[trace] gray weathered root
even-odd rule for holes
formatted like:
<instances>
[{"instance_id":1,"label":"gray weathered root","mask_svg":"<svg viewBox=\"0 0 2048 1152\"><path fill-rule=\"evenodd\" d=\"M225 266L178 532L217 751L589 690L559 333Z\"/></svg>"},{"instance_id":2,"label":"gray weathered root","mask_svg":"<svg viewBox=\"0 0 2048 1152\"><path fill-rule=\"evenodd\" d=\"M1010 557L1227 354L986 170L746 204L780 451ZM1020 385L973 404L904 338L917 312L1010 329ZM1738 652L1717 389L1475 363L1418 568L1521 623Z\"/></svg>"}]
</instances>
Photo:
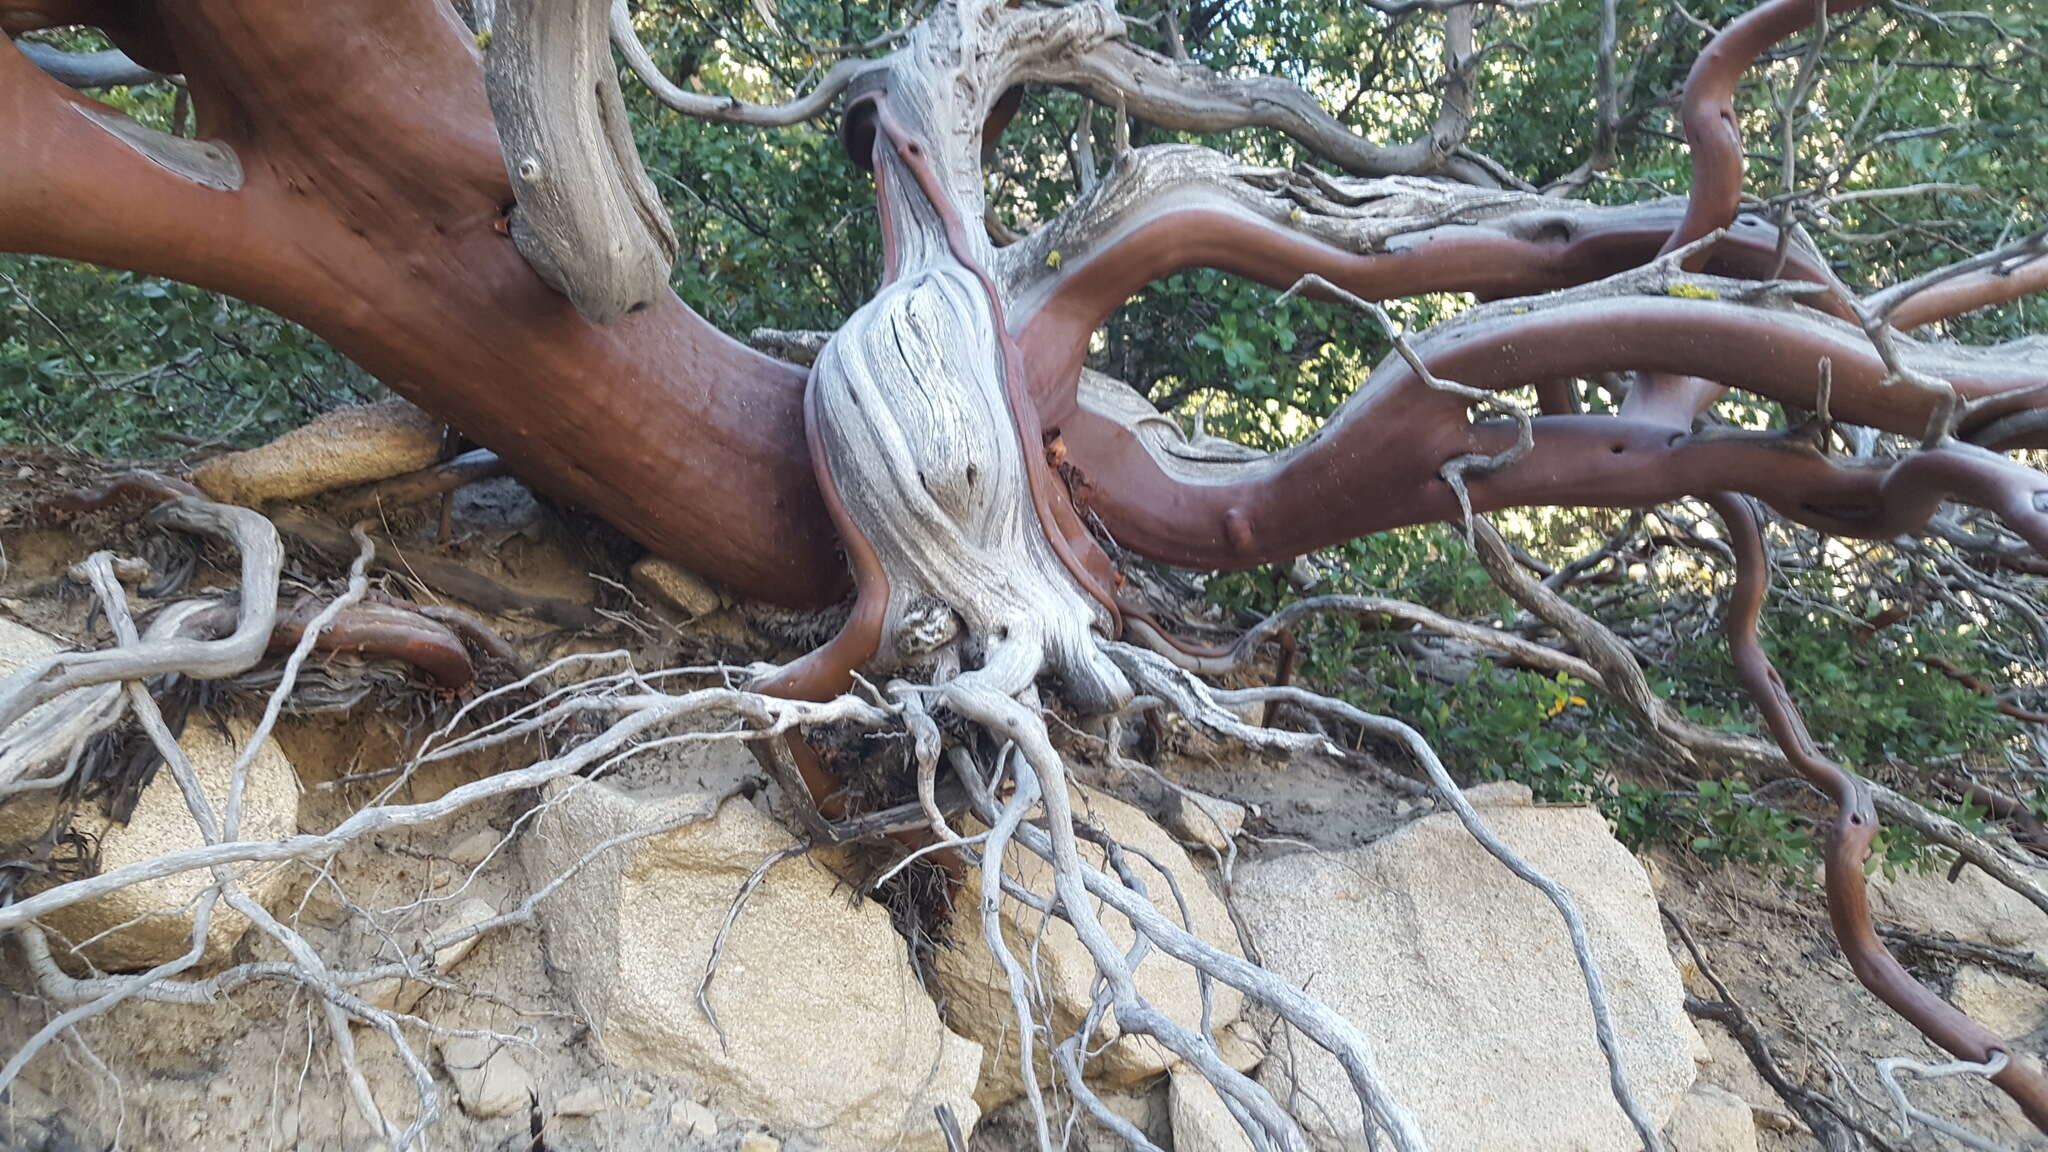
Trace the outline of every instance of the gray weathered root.
<instances>
[{"instance_id":1,"label":"gray weathered root","mask_svg":"<svg viewBox=\"0 0 2048 1152\"><path fill-rule=\"evenodd\" d=\"M415 1037L440 1031L421 1019L370 1004L364 986L397 977L434 981L434 952L506 924L523 922L568 873L533 891L517 909L429 942L400 961L352 970L339 968L242 890L242 875L252 866L290 860L319 865L388 829L438 823L474 806L574 775L601 776L654 747L687 741L764 739L812 725L908 733L918 751L920 799L913 815L940 847L968 853L982 865L979 924L1011 977L1023 1070L1045 1148L1053 1146L1034 1048L1042 1036L1066 1093L1142 1149L1144 1137L1103 1107L1083 1075L1084 1056L1101 1020L1113 1012L1120 1031L1151 1036L1209 1081L1258 1148L1307 1149L1302 1129L1268 1091L1223 1060L1206 1019L1197 1028L1172 1018L1139 993L1133 969L1155 950L1198 972L1205 998L1216 983L1234 987L1340 1060L1372 1125L1401 1149L1422 1149L1425 1138L1385 1085L1366 1037L1354 1024L1272 973L1191 933L1179 893L1151 894L1128 862L1129 849L1109 841L1105 866L1090 865L1077 846L1102 834L1075 822L1066 761L1050 736L1036 685L1044 669L1042 635L1019 631L986 646L980 666L960 672L958 646L934 654L932 683L903 680L820 703L790 701L724 686L765 668L682 667L643 674L623 652L565 658L469 702L429 738L370 803L327 832L253 841L241 834L241 800L251 760L288 700L322 627L364 592L367 551L359 553L346 591L304 631L233 770L225 806L216 807L200 787L142 682L167 671L219 676L245 670L259 654L177 635L175 608L144 633L133 624L109 554L96 554L83 568L116 630L114 647L43 662L10 681L1 697L13 717L30 716L0 739L0 758L11 764L60 764L90 731L38 722L35 708L92 716L99 731L131 709L164 758L204 839L202 845L54 885L0 908L0 930L11 934L46 998L63 1008L0 1068L1 1091L42 1051L76 1025L133 999L203 1006L254 982L289 982L315 995L358 1109L393 1148L415 1147L438 1113L440 1098ZM1295 689L1222 694L1150 651L1096 640L1092 657L1133 687L1110 717L1169 707L1209 734L1268 751L1334 752L1323 737L1244 724L1225 705L1278 696L1395 738L1416 754L1444 798L1497 857L1557 902L1585 967L1603 1045L1611 1048L1611 1026L1583 929L1569 898L1490 836L1413 730ZM143 881L199 870L209 874L187 954L141 974L77 977L58 966L37 918ZM1055 1035L1021 962L1003 945L998 909L1007 896L1069 921L1097 967L1100 995L1074 1035ZM557 731L570 721L602 721L599 733L539 763L465 784L428 803L394 801L411 775L435 762ZM181 503L164 514L215 527L243 546L247 604L273 604L279 550L265 520L249 512ZM406 1123L387 1118L372 1098L355 1057L349 1022L364 1021L390 1039L416 1081L419 1102ZM236 965L203 978L191 976L217 905L236 910L281 947L286 959ZM962 837L937 802L940 765L954 773L988 832ZM1050 897L1033 894L1004 869L1006 854L1021 851L1049 863L1055 882ZM1099 919L1098 903L1126 918L1137 932L1129 951L1114 944ZM269 619L252 610L237 631L267 637ZM942 713L968 725L968 739L945 739ZM1642 1124L1616 1066L1616 1098ZM54 778L46 770L16 777L25 787ZM598 846L577 867L632 838Z\"/></svg>"}]
</instances>

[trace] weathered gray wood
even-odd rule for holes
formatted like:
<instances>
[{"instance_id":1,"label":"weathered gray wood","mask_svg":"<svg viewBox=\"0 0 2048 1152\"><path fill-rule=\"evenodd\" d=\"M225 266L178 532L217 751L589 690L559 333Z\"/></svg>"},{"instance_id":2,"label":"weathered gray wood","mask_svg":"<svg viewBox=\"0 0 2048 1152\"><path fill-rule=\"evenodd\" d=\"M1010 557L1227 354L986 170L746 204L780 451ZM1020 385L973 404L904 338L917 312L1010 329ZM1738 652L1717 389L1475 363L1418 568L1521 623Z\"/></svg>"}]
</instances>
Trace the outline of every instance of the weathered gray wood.
<instances>
[{"instance_id":1,"label":"weathered gray wood","mask_svg":"<svg viewBox=\"0 0 2048 1152\"><path fill-rule=\"evenodd\" d=\"M513 242L543 280L570 299L579 312L594 322L609 323L650 304L666 290L677 247L667 213L638 160L611 56L607 28L608 0L510 0L498 5L484 51L486 85L517 203L510 222Z\"/></svg>"}]
</instances>

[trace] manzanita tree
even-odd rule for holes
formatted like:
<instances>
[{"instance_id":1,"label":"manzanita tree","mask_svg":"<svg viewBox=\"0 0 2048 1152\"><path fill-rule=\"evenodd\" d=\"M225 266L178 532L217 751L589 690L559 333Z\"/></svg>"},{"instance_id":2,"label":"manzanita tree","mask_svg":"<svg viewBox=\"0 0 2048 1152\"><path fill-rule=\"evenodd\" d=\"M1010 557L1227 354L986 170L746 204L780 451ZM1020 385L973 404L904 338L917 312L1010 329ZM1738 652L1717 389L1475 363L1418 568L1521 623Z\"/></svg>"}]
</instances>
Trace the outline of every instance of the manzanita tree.
<instances>
[{"instance_id":1,"label":"manzanita tree","mask_svg":"<svg viewBox=\"0 0 2048 1152\"><path fill-rule=\"evenodd\" d=\"M1141 894L1078 855L1064 766L1044 721L1048 693L1082 718L1170 708L1210 732L1265 748L1309 747L1317 737L1245 725L1225 703L1282 698L1407 745L1490 849L1534 876L1488 836L1413 730L1292 688L1221 692L1199 675L1237 668L1270 628L1222 651L1177 640L1126 574L1138 560L1212 570L1262 565L1405 524L1465 523L1483 555L1506 556L1480 514L1524 506L1642 507L1708 497L1723 517L1741 582L1729 633L1739 669L1778 747L1696 729L1651 697L1635 664L1558 605L1552 623L1581 646L1590 671L1658 733L1692 749L1790 766L1837 802L1827 861L1830 915L1858 977L1938 1043L1984 1070L2048 1130L2048 1083L1900 968L1871 929L1860 876L1885 796L1820 755L1755 637L1766 572L1753 503L1832 535L1881 539L1919 531L1943 500L1979 506L2048 555L2048 478L2013 453L2048 446L2048 344L1957 347L1912 332L2048 286L2048 242L2034 234L1859 298L1786 214L1746 209L1737 83L1761 55L1868 0L1769 0L1716 33L1682 85L1691 195L1605 206L1561 196L1614 158L1613 3L1606 6L1599 144L1582 171L1546 195L1469 149L1479 4L1425 0L1386 6L1442 19L1437 118L1417 139L1389 145L1361 137L1290 80L1212 72L1183 51L1180 4L1133 18L1110 4L938 0L902 30L842 50L815 87L781 104L757 104L673 84L642 45L626 0L293 4L264 0L0 0L8 33L89 24L127 54L82 58L27 44L0 56L0 247L125 267L234 294L301 322L551 494L597 512L656 552L757 599L805 609L853 600L835 638L748 686L771 700L825 702L880 681L914 736L928 826L904 836L918 850L965 848L932 798L943 763L984 820L982 916L990 924L1011 842L1054 863L1057 912L1072 921L1104 976L1104 1006L1208 1075L1259 1147L1301 1147L1301 1133L1274 1098L1137 995L1127 958L1095 922L1098 899L1130 918L1159 949L1257 997L1345 1063L1368 1116L1404 1149L1421 1143L1356 1030L1283 982L1182 932ZM806 368L743 347L682 304L668 286L678 245L628 122L620 65L677 114L746 128L836 118L848 162L871 173L881 224L881 283L835 332L765 334ZM1091 338L1137 293L1189 268L1210 268L1385 317L1379 300L1467 292L1483 301L1408 337L1312 437L1272 456L1190 440L1135 390L1087 368ZM990 209L988 171L1023 94L1066 89L1162 134L1259 130L1292 140L1299 165L1259 167L1198 144L1095 141L1109 163L1069 206L1018 235ZM140 71L182 74L199 127L191 138L150 131L76 91ZM777 714L759 754L833 820L846 815L834 769ZM1812 415L1792 429L1753 431L1701 420L1729 389ZM1886 460L1831 456L1836 422L1911 437L1917 446ZM0 691L0 725L77 680L33 669ZM993 792L975 741L934 723L944 713L996 737L1015 788ZM1619 410L1587 414L1584 380L1628 380ZM1617 1063L1615 1092L1651 1147L1661 1139L1631 1102ZM34 897L0 912L18 924L51 904ZM1503 397L1527 387L1541 399L1533 412ZM1543 883L1578 933L1569 896ZM1599 973L1581 949L1597 1010Z\"/></svg>"}]
</instances>

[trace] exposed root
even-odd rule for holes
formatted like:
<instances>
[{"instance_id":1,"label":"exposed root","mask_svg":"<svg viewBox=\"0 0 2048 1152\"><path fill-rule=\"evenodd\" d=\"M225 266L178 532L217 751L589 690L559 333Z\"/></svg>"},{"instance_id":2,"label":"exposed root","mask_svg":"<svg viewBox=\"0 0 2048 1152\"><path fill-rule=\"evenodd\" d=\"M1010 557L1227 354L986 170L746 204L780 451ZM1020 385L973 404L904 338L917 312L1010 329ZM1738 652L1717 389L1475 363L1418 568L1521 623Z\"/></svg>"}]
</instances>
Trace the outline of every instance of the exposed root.
<instances>
[{"instance_id":1,"label":"exposed root","mask_svg":"<svg viewBox=\"0 0 2048 1152\"><path fill-rule=\"evenodd\" d=\"M2001 1049L1982 1062L1962 1060L1932 1066L1900 1056L1876 1060L1878 1076L1896 1107L1900 1133L1903 1138L1911 1138L1916 1124L1926 1126L1978 1152L2008 1152L2003 1146L1992 1142L1945 1118L1913 1106L1898 1078L1900 1071L1921 1079L1935 1079L1967 1074L1979 1074L1994 1078L2004 1071L2012 1058Z\"/></svg>"},{"instance_id":2,"label":"exposed root","mask_svg":"<svg viewBox=\"0 0 2048 1152\"><path fill-rule=\"evenodd\" d=\"M930 684L903 678L822 701L789 700L727 685L773 683L776 669L702 667L640 672L618 653L566 657L463 704L370 803L327 832L264 842L238 839L242 784L255 744L238 759L225 807L217 811L201 791L141 683L164 659L130 620L109 558L102 553L85 566L116 630L119 646L93 660L43 670L29 687L53 681L77 693L112 693L137 713L185 793L204 845L47 888L0 909L0 930L12 933L47 996L67 1004L0 1073L0 1087L53 1038L130 998L200 1005L255 981L292 982L315 995L358 1108L393 1147L413 1147L439 1107L432 1080L405 1033L422 1022L370 1005L358 992L371 979L433 979L434 942L395 963L343 971L241 889L241 870L261 861L324 861L387 829L428 824L570 775L602 775L652 747L687 740L777 741L812 725L908 735L916 799L884 812L819 818L811 843L927 830L912 856L960 853L980 864L979 927L1006 974L1019 1029L1019 1067L1045 1149L1055 1146L1038 1054L1048 1052L1066 1095L1140 1148L1143 1135L1112 1116L1085 1079L1090 1041L1111 1013L1123 1034L1151 1036L1210 1082L1257 1147L1307 1149L1297 1121L1259 1084L1229 1067L1214 1043L1207 1006L1212 982L1237 989L1339 1059L1369 1120L1398 1149L1424 1148L1422 1133L1385 1087L1366 1037L1351 1023L1257 964L1203 941L1190 930L1182 892L1151 893L1127 860L1130 850L1077 822L1064 756L1054 744L1035 687L1046 669L1042 635L1016 634L985 646L978 666L961 672L962 644L939 648ZM1406 725L1294 687L1216 691L1162 654L1097 639L1094 655L1134 692L1110 718L1163 707L1213 736L1267 752L1343 756L1325 735L1246 724L1230 706L1274 702L1394 741L1418 761L1441 800L1488 851L1558 908L1585 979L1595 1038L1608 1060L1612 1092L1648 1150L1661 1149L1661 1137L1630 1093L1598 964L1572 896L1493 836L1421 736ZM175 961L135 975L76 978L57 968L35 919L132 883L200 868L214 878L197 905L193 948ZM1027 968L1003 941L1001 900L1017 899L1070 923L1098 970L1098 994L1073 1034L1055 1035ZM1583 660L1537 643L1452 622L1396 601L1333 597L1296 606L1262 625L1202 671L1233 671L1260 642L1312 611L1394 616L1472 639L1520 660L1604 684L1642 673L1632 660ZM591 727L596 732L537 764L459 786L434 801L398 804L390 799L421 766L517 741ZM354 1065L350 1021L366 1021L389 1036L419 1083L418 1106L405 1123L385 1118ZM257 743L271 729L320 637L362 605L375 544L361 537L347 590L306 617L256 731ZM190 979L217 904L241 914L284 949L287 958ZM1205 1010L1199 1027L1174 1019L1143 998L1134 976L1139 962L1156 950L1197 972ZM1020 850L1050 864L1052 895L1036 896L1009 875L1004 862ZM1137 935L1127 950L1113 943L1097 911L1098 901L1128 920ZM470 935L529 917L560 877L511 912L465 931ZM957 786L987 831L962 835L947 791ZM806 843L767 861L736 896L727 925L777 858L808 849ZM718 1029L710 997L717 947L698 990L700 1006ZM62 680L79 666L109 668L98 681ZM1082 839L1103 845L1102 867L1079 855ZM267 648L276 622L263 617L250 631ZM1499 540L1480 522L1474 536L1484 554ZM642 834L599 844L577 866ZM794 800L809 795L803 780L784 781ZM1663 704L1649 696L1644 715L1658 720Z\"/></svg>"},{"instance_id":3,"label":"exposed root","mask_svg":"<svg viewBox=\"0 0 2048 1152\"><path fill-rule=\"evenodd\" d=\"M1608 1065L1611 1092L1635 1129L1646 1151L1657 1152L1665 1147L1660 1132L1633 1097L1628 1083L1599 965L1582 916L1569 892L1529 863L1490 831L1424 738L1409 725L1391 718L1371 715L1342 702L1289 686L1215 693L1217 703L1282 699L1305 710L1326 714L1400 745L1425 769L1441 801L1455 812L1466 831L1515 876L1539 890L1556 907L1571 939L1591 1007L1596 1039Z\"/></svg>"},{"instance_id":4,"label":"exposed root","mask_svg":"<svg viewBox=\"0 0 2048 1152\"><path fill-rule=\"evenodd\" d=\"M27 665L0 684L0 731L43 704L72 691L174 673L197 679L215 679L240 673L255 665L270 644L283 551L275 529L262 515L248 510L184 497L162 504L149 518L158 523L231 541L242 555L242 596L233 633L219 640L196 639L169 628L127 647L84 653L62 653ZM0 754L0 788L5 788L70 750L53 732L29 742L17 735Z\"/></svg>"}]
</instances>

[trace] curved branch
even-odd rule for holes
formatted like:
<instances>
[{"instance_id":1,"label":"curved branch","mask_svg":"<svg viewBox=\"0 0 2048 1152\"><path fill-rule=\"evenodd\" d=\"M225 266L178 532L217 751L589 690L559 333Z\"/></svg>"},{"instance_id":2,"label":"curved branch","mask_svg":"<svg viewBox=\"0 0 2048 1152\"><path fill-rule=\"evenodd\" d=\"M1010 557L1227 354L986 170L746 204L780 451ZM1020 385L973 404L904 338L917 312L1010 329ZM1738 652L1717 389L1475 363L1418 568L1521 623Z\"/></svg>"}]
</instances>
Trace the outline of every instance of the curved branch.
<instances>
[{"instance_id":1,"label":"curved branch","mask_svg":"<svg viewBox=\"0 0 2048 1152\"><path fill-rule=\"evenodd\" d=\"M134 268L198 282L224 278L232 268L261 269L271 266L270 255L252 243L248 197L235 194L243 184L242 166L232 145L224 141L182 139L148 129L112 109L70 90L31 61L28 44L0 44L0 152L9 158L0 169L0 250L38 252Z\"/></svg>"},{"instance_id":2,"label":"curved branch","mask_svg":"<svg viewBox=\"0 0 2048 1152\"><path fill-rule=\"evenodd\" d=\"M1263 460L1195 459L1170 447L1175 434L1140 397L1093 383L1061 430L1082 482L1077 496L1123 546L1169 564L1233 568L1280 561L1349 538L1402 525L1450 520L1460 513L1453 491L1437 476L1446 460L1502 452L1516 437L1509 424L1470 424L1463 399L1426 388L1399 357L1391 357L1313 439ZM1597 287L1555 297L1482 307L1421 337L1416 349L1436 376L1495 392L1551 378L1645 369L1709 377L1794 406L1810 406L1821 360L1832 364L1836 417L1911 434L1923 429L1933 401L1923 394L1883 386L1886 367L1854 327L1807 311L1670 295L1613 297ZM1891 469L1839 465L1777 434L1690 435L1653 422L1606 416L1553 416L1534 421L1534 448L1524 460L1469 485L1475 510L1532 505L1639 507L1719 490L1751 492L1801 520L1847 535L1884 536L1916 528L1946 492L1990 507L2036 543L2048 476L1963 444L1917 454ZM2047 403L2048 366L2025 345L2010 355L1905 344L1907 360L1953 381L1965 396L2023 395L2028 408ZM2012 447L2041 442L2037 431ZM1687 292L1715 292L1694 280Z\"/></svg>"},{"instance_id":3,"label":"curved branch","mask_svg":"<svg viewBox=\"0 0 2048 1152\"><path fill-rule=\"evenodd\" d=\"M104 34L120 52L143 68L164 76L182 73L163 14L153 5L136 4L122 0L15 0L0 6L0 36L17 37L30 32L77 26L93 27Z\"/></svg>"},{"instance_id":4,"label":"curved branch","mask_svg":"<svg viewBox=\"0 0 2048 1152\"><path fill-rule=\"evenodd\" d=\"M605 0L506 0L499 12L485 58L485 79L517 205L510 218L510 233L519 250L545 282L568 297L580 313L595 323L608 323L646 307L665 293L678 245L665 209L642 166L631 132L606 37Z\"/></svg>"},{"instance_id":5,"label":"curved branch","mask_svg":"<svg viewBox=\"0 0 2048 1152\"><path fill-rule=\"evenodd\" d=\"M1739 209L1745 162L1734 106L1735 90L1742 76L1763 53L1778 42L1810 26L1822 10L1831 15L1867 6L1873 0L1768 0L1718 32L1696 59L1685 84L1680 114L1693 165L1693 185L1685 219L1668 241L1666 252L1680 248L1731 224ZM1695 271L1703 264L1703 254L1689 265Z\"/></svg>"},{"instance_id":6,"label":"curved branch","mask_svg":"<svg viewBox=\"0 0 2048 1152\"><path fill-rule=\"evenodd\" d=\"M1968 259L1876 293L1865 299L1866 307L1901 331L1907 331L1978 309L2048 290L2048 232L2041 232L2018 243Z\"/></svg>"},{"instance_id":7,"label":"curved branch","mask_svg":"<svg viewBox=\"0 0 2048 1152\"><path fill-rule=\"evenodd\" d=\"M673 110L695 118L760 127L784 127L824 115L855 78L877 65L865 59L840 59L810 93L775 105L752 104L730 96L715 96L687 91L670 80L658 67L633 27L629 0L611 0L608 33L630 69L657 99Z\"/></svg>"},{"instance_id":8,"label":"curved branch","mask_svg":"<svg viewBox=\"0 0 2048 1152\"><path fill-rule=\"evenodd\" d=\"M1441 291L1470 291L1486 298L1528 295L1581 284L1642 264L1655 256L1684 211L1677 199L1610 208L1516 192L1491 192L1396 176L1363 181L1334 180L1250 167L1207 148L1163 144L1125 154L1093 191L1051 223L996 256L1011 300L1011 322L1028 359L1032 392L1049 427L1069 412L1091 333L1144 286L1188 267L1215 267L1284 290L1312 272L1367 300ZM1712 271L1739 278L1769 277L1778 263L1778 233L1756 217L1743 217L1715 248ZM1819 258L1793 246L1781 275L1821 282Z\"/></svg>"},{"instance_id":9,"label":"curved branch","mask_svg":"<svg viewBox=\"0 0 2048 1152\"><path fill-rule=\"evenodd\" d=\"M242 557L242 589L232 632L220 639L204 640L175 632L147 643L82 653L64 652L27 664L0 682L0 732L39 706L82 688L175 673L198 679L216 679L244 672L262 657L271 636L284 553L276 530L266 518L250 510L182 496L164 504L150 514L150 519L191 533L216 536L232 541ZM0 751L0 760L11 760L19 749L14 744ZM11 774L34 766L24 762L8 769Z\"/></svg>"},{"instance_id":10,"label":"curved branch","mask_svg":"<svg viewBox=\"0 0 2048 1152\"><path fill-rule=\"evenodd\" d=\"M1432 127L1415 141L1393 146L1374 143L1356 134L1295 83L1273 76L1229 77L1191 61L1160 55L1121 38L1107 39L1089 51L1043 62L1025 78L1070 87L1110 107L1118 107L1168 129L1206 133L1258 127L1283 132L1313 153L1355 175L1431 174L1446 167L1467 135L1472 122L1471 77L1478 58L1473 45L1473 13L1467 5L1446 14L1444 94Z\"/></svg>"},{"instance_id":11,"label":"curved branch","mask_svg":"<svg viewBox=\"0 0 2048 1152\"><path fill-rule=\"evenodd\" d=\"M1835 936L1860 982L1932 1040L1959 1057L1983 1062L1998 1053L2011 1054L2010 1044L1934 994L1907 972L1885 947L1872 927L1862 869L1880 825L1868 784L1820 755L1779 675L1763 651L1757 631L1767 578L1767 563L1754 511L1739 498L1721 493L1712 500L1729 531L1737 563L1737 585L1728 611L1727 634L1737 671L1778 745L1800 773L1834 800L1838 811L1827 840L1824 864L1828 908ZM2014 1060L1991 1077L2037 1126L2048 1132L2048 1079Z\"/></svg>"},{"instance_id":12,"label":"curved branch","mask_svg":"<svg viewBox=\"0 0 2048 1152\"><path fill-rule=\"evenodd\" d=\"M1735 90L1742 76L1769 47L1811 25L1823 12L1847 11L1866 5L1872 0L1769 0L1718 32L1696 59L1685 84L1680 114L1692 162L1692 187L1684 219L1665 244L1663 252L1673 252L1732 225L1740 208L1745 161L1734 105ZM1641 376L1622 406L1623 414L1686 429L1726 391L1711 380L1685 375L1650 373ZM1712 247L1687 258L1684 266L1695 271L1705 268Z\"/></svg>"}]
</instances>

